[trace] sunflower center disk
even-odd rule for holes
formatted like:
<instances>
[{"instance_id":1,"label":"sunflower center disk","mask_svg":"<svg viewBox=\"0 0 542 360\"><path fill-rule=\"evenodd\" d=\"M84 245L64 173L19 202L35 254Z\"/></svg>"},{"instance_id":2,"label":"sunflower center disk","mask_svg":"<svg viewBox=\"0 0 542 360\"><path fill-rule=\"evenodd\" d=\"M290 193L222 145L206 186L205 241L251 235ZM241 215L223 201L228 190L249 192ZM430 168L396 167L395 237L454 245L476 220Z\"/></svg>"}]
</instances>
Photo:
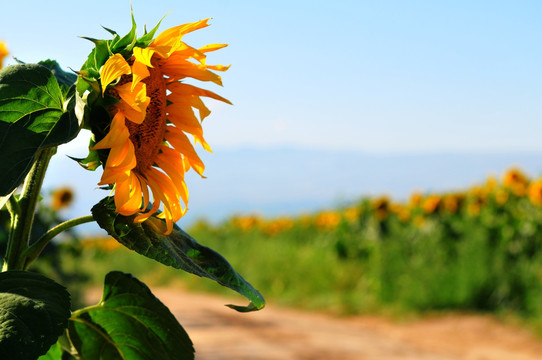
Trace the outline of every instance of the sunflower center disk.
<instances>
[{"instance_id":1,"label":"sunflower center disk","mask_svg":"<svg viewBox=\"0 0 542 360\"><path fill-rule=\"evenodd\" d=\"M163 143L166 130L166 83L164 78L158 67L149 68L150 76L142 81L146 84L147 94L150 98L150 103L147 108L145 120L140 125L126 119L126 125L130 134L130 139L134 146L137 164L134 170L140 174L144 174L155 162L155 159L159 151L160 145Z\"/></svg>"}]
</instances>

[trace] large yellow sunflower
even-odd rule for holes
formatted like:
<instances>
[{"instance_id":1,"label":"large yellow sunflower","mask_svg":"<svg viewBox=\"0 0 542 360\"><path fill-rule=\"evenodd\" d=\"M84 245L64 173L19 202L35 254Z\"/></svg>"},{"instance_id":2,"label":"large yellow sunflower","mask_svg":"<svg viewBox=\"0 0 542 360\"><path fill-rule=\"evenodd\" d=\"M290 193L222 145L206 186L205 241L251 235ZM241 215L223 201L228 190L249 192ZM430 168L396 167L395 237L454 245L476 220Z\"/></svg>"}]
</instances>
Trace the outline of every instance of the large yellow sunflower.
<instances>
[{"instance_id":1,"label":"large yellow sunflower","mask_svg":"<svg viewBox=\"0 0 542 360\"><path fill-rule=\"evenodd\" d=\"M208 19L174 27L161 33L146 47L134 46L128 54L111 54L99 71L102 97L112 96L118 101L107 108L112 118L108 131L104 138L95 144L92 150L109 150L99 185L113 185L116 211L125 216L137 214L135 221L143 221L158 211L163 203L163 211L159 216L165 219L168 233L172 232L173 224L185 214L188 201L188 193L184 175L191 168L203 177L204 164L196 152L187 134L193 135L194 142L201 144L205 150L211 150L203 136L201 121L211 113L203 103L201 97L208 97L231 104L228 100L212 92L181 82L185 77L203 81L210 81L222 86L221 77L209 70L224 71L230 66L206 65L206 53L223 48L225 44L211 44L198 49L189 46L182 41L184 35L195 30L208 26ZM153 198L152 208L148 211L149 199L149 188ZM195 113L196 109L199 114L199 120Z\"/></svg>"},{"instance_id":2,"label":"large yellow sunflower","mask_svg":"<svg viewBox=\"0 0 542 360\"><path fill-rule=\"evenodd\" d=\"M3 66L3 60L9 53L6 46L4 42L0 41L0 70Z\"/></svg>"}]
</instances>

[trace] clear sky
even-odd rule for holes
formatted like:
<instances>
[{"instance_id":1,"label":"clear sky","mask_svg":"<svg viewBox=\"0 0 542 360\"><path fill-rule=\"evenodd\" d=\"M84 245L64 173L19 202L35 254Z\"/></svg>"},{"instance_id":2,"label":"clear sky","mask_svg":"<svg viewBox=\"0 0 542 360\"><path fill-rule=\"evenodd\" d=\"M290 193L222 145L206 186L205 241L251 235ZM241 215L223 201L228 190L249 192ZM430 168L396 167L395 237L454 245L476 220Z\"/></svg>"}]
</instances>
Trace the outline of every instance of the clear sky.
<instances>
[{"instance_id":1,"label":"clear sky","mask_svg":"<svg viewBox=\"0 0 542 360\"><path fill-rule=\"evenodd\" d=\"M160 29L212 16L211 26L186 36L185 41L194 47L216 42L231 44L228 48L210 54L209 63L232 64L231 69L223 75L224 89L205 84L210 89L230 99L235 105L209 104L215 111L204 123L207 141L216 148L291 146L320 149L341 149L380 153L448 151L470 152L513 151L524 150L542 152L542 46L541 1L406 1L402 0L354 1L167 1L131 0L138 25L154 26L162 16L169 12ZM130 4L129 0L63 1L10 1L3 4L0 14L0 38L6 41L12 54L27 63L49 58L56 59L64 68L79 69L93 45L79 36L106 38L110 35L99 26L111 28L122 34L130 29Z\"/></svg>"}]
</instances>

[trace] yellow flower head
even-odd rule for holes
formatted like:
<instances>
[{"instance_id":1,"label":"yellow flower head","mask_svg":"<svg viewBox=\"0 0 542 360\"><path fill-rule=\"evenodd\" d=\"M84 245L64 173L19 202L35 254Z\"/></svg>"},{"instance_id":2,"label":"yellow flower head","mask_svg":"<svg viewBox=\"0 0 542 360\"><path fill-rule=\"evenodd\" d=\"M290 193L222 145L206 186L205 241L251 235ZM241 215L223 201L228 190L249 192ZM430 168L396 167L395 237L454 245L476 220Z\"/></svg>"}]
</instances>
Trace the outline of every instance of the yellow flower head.
<instances>
[{"instance_id":1,"label":"yellow flower head","mask_svg":"<svg viewBox=\"0 0 542 360\"><path fill-rule=\"evenodd\" d=\"M270 221L263 223L262 230L265 234L271 236L276 235L282 232L290 230L295 224L293 220L289 218L285 217L280 217L282 218L277 218Z\"/></svg>"},{"instance_id":2,"label":"yellow flower head","mask_svg":"<svg viewBox=\"0 0 542 360\"><path fill-rule=\"evenodd\" d=\"M61 188L52 192L51 203L51 208L54 210L59 210L63 208L68 207L71 203L74 197L73 195L73 191L69 188Z\"/></svg>"},{"instance_id":3,"label":"yellow flower head","mask_svg":"<svg viewBox=\"0 0 542 360\"><path fill-rule=\"evenodd\" d=\"M515 195L520 196L524 196L526 192L529 181L527 176L520 170L516 168L514 168L507 171L503 179L503 185L507 188L511 190Z\"/></svg>"},{"instance_id":4,"label":"yellow flower head","mask_svg":"<svg viewBox=\"0 0 542 360\"><path fill-rule=\"evenodd\" d=\"M328 231L334 230L339 224L341 220L341 214L336 211L324 211L317 214L314 219L314 223L319 230Z\"/></svg>"},{"instance_id":5,"label":"yellow flower head","mask_svg":"<svg viewBox=\"0 0 542 360\"><path fill-rule=\"evenodd\" d=\"M112 31L114 39L107 42L95 39L96 48L79 73L81 81L77 87L79 95L88 102L89 107L104 110L92 112L88 125L96 136L91 151L97 152L104 169L99 185L108 185L114 188L114 197L117 213L127 216L137 214L135 221L140 222L147 219L163 205L163 212L158 216L165 219L168 233L172 232L173 224L185 214L189 194L183 175L191 168L203 177L204 165L188 136L189 135L207 151L212 151L204 138L201 123L210 113L200 97L208 97L231 104L228 100L210 91L180 82L188 78L222 84L220 76L212 71L226 71L228 67L220 65L206 65L206 54L227 46L222 44L213 44L196 49L182 42L184 35L207 26L208 19L196 22L177 26L164 31L153 39L157 27L139 39L135 37L135 22L130 33L122 38ZM148 210L151 192L153 198L152 207ZM104 119L101 115L104 111L109 115ZM97 156L89 156L87 163Z\"/></svg>"},{"instance_id":6,"label":"yellow flower head","mask_svg":"<svg viewBox=\"0 0 542 360\"><path fill-rule=\"evenodd\" d=\"M438 195L434 195L434 194L429 196L424 200L423 205L423 209L426 214L432 214L437 212L440 210L442 203L441 199Z\"/></svg>"},{"instance_id":7,"label":"yellow flower head","mask_svg":"<svg viewBox=\"0 0 542 360\"><path fill-rule=\"evenodd\" d=\"M408 204L411 209L417 208L417 207L421 206L421 205L423 201L423 195L419 192L416 192L412 193L409 199Z\"/></svg>"},{"instance_id":8,"label":"yellow flower head","mask_svg":"<svg viewBox=\"0 0 542 360\"><path fill-rule=\"evenodd\" d=\"M491 176L487 178L484 186L486 192L489 193L493 193L497 191L499 187L499 184L497 178L493 176Z\"/></svg>"},{"instance_id":9,"label":"yellow flower head","mask_svg":"<svg viewBox=\"0 0 542 360\"><path fill-rule=\"evenodd\" d=\"M251 215L247 216L237 216L232 218L231 220L234 227L241 230L245 232L248 232L253 230L260 226L263 222L263 221L260 216L254 215Z\"/></svg>"},{"instance_id":10,"label":"yellow flower head","mask_svg":"<svg viewBox=\"0 0 542 360\"><path fill-rule=\"evenodd\" d=\"M529 185L528 192L528 196L530 200L533 204L538 206L542 206L542 179L533 182Z\"/></svg>"},{"instance_id":11,"label":"yellow flower head","mask_svg":"<svg viewBox=\"0 0 542 360\"><path fill-rule=\"evenodd\" d=\"M9 53L6 46L4 42L0 41L0 69L2 68L3 60Z\"/></svg>"},{"instance_id":12,"label":"yellow flower head","mask_svg":"<svg viewBox=\"0 0 542 360\"><path fill-rule=\"evenodd\" d=\"M498 205L505 205L509 198L509 192L501 188L500 188L496 191L495 195L495 199Z\"/></svg>"},{"instance_id":13,"label":"yellow flower head","mask_svg":"<svg viewBox=\"0 0 542 360\"><path fill-rule=\"evenodd\" d=\"M392 203L389 208L390 212L396 214L398 218L401 222L406 223L410 220L411 216L411 210L405 205L396 203Z\"/></svg>"},{"instance_id":14,"label":"yellow flower head","mask_svg":"<svg viewBox=\"0 0 542 360\"><path fill-rule=\"evenodd\" d=\"M460 197L454 194L447 194L443 199L443 206L445 210L449 213L455 214L459 209L461 202L461 201Z\"/></svg>"},{"instance_id":15,"label":"yellow flower head","mask_svg":"<svg viewBox=\"0 0 542 360\"><path fill-rule=\"evenodd\" d=\"M347 208L343 211L343 215L346 221L350 223L357 223L360 219L362 212L360 207L349 207L351 208Z\"/></svg>"},{"instance_id":16,"label":"yellow flower head","mask_svg":"<svg viewBox=\"0 0 542 360\"><path fill-rule=\"evenodd\" d=\"M373 201L372 206L374 213L375 218L379 221L383 221L388 217L390 210L390 202L388 198L384 196L383 196L379 198L378 198Z\"/></svg>"}]
</instances>

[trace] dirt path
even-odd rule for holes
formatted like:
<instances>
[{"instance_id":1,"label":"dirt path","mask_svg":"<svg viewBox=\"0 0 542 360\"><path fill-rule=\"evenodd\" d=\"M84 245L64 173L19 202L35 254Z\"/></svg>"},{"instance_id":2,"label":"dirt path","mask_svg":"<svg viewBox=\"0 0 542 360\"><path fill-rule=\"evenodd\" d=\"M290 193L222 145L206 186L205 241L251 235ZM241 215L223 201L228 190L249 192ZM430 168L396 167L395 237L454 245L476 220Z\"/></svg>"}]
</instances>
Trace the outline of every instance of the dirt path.
<instances>
[{"instance_id":1,"label":"dirt path","mask_svg":"<svg viewBox=\"0 0 542 360\"><path fill-rule=\"evenodd\" d=\"M153 289L154 294L177 316L194 343L198 360L352 360L464 360L542 360L542 340L535 338L526 331L501 324L490 317L480 316L455 315L419 320L409 323L399 324L377 317L363 317L339 319L324 315L277 308L270 305L260 312L242 314L225 307L227 303L243 304L242 299L230 299L169 289ZM95 293L94 299L100 298Z\"/></svg>"}]
</instances>

